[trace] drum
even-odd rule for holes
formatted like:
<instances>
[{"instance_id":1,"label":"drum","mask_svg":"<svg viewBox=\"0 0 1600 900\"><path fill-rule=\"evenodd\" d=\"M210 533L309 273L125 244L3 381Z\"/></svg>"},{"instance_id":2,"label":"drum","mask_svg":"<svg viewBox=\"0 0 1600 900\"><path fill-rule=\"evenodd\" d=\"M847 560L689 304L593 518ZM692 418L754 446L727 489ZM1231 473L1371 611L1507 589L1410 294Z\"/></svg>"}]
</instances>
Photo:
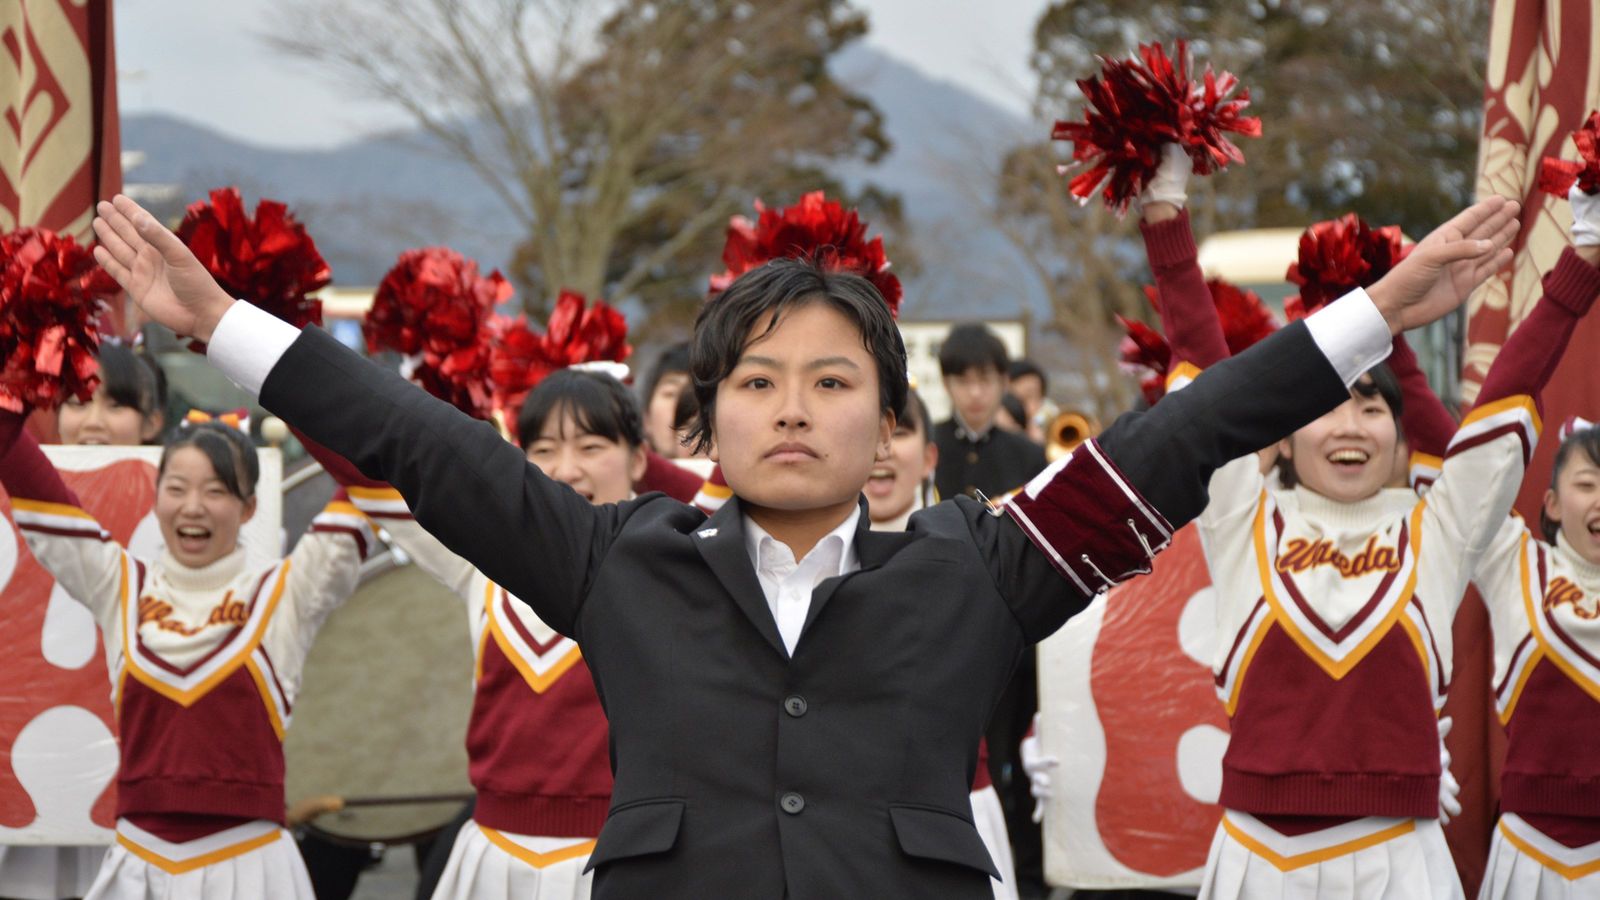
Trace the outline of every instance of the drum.
<instances>
[{"instance_id":1,"label":"drum","mask_svg":"<svg viewBox=\"0 0 1600 900\"><path fill-rule=\"evenodd\" d=\"M324 795L343 800L305 826L332 842L348 844L407 843L428 839L455 816L473 793L467 775L465 739L472 698L473 658L464 603L414 565L397 565L389 553L368 563L370 570L357 592L327 619L310 651L285 744L287 801L292 808Z\"/></svg>"}]
</instances>

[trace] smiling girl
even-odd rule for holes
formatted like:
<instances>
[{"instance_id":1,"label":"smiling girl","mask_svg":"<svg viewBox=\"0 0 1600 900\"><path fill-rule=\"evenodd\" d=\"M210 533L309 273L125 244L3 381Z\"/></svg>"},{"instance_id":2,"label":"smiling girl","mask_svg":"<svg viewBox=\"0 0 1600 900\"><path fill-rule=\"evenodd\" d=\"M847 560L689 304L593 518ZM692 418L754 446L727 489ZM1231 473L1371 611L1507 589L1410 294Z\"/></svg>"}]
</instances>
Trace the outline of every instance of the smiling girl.
<instances>
[{"instance_id":1,"label":"smiling girl","mask_svg":"<svg viewBox=\"0 0 1600 900\"><path fill-rule=\"evenodd\" d=\"M157 443L165 425L166 387L164 374L157 363L147 355L123 344L107 341L102 344L98 356L100 382L89 401L71 397L59 408L57 420L61 443L69 445L113 445L128 446Z\"/></svg>"},{"instance_id":2,"label":"smiling girl","mask_svg":"<svg viewBox=\"0 0 1600 900\"><path fill-rule=\"evenodd\" d=\"M1474 579L1490 611L1496 662L1493 686L1497 711L1509 737L1501 781L1501 811L1480 896L1486 900L1592 900L1600 895L1600 767L1593 751L1600 738L1600 430L1588 423L1570 422L1565 426L1541 512L1540 534L1536 537L1518 517L1509 521L1485 556Z\"/></svg>"},{"instance_id":3,"label":"smiling girl","mask_svg":"<svg viewBox=\"0 0 1600 900\"><path fill-rule=\"evenodd\" d=\"M185 427L168 440L157 470L155 513L166 548L158 559L139 559L121 547L86 511L21 426L21 415L0 411L0 480L12 497L14 518L32 553L66 591L94 615L103 633L120 735L116 839L87 897L258 900L313 897L303 864L282 824L284 815L282 742L306 653L323 618L355 588L361 562L375 535L348 503L330 503L288 557L263 566L248 561L238 533L256 512L257 454L246 436L219 423Z\"/></svg>"},{"instance_id":4,"label":"smiling girl","mask_svg":"<svg viewBox=\"0 0 1600 900\"><path fill-rule=\"evenodd\" d=\"M1347 401L1276 444L1281 483L1270 486L1254 453L1216 470L1199 524L1218 599L1217 687L1232 721L1220 799L1225 811L1209 857L1201 897L1433 898L1462 895L1440 824L1441 806L1452 807L1438 721L1452 662L1450 626L1471 572L1508 514L1539 427L1537 397L1577 324L1600 292L1600 269L1569 250L1545 281L1546 295L1497 357L1475 409L1458 429L1424 502L1408 489L1385 489L1398 466L1402 383L1383 366L1355 381ZM1176 358L1201 367L1227 355L1209 296L1191 291L1162 295L1162 313ZM1148 241L1188 227L1174 209L1146 208Z\"/></svg>"}]
</instances>

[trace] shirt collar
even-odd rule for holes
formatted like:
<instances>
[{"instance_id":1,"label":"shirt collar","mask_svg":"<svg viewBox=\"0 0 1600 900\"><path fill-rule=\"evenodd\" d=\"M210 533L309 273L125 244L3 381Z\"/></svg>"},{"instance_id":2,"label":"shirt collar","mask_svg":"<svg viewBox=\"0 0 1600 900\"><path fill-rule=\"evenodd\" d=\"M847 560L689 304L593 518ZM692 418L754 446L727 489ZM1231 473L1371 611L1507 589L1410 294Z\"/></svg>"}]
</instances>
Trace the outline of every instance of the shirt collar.
<instances>
[{"instance_id":1,"label":"shirt collar","mask_svg":"<svg viewBox=\"0 0 1600 900\"><path fill-rule=\"evenodd\" d=\"M992 421L989 426L981 429L975 429L969 426L959 411L952 410L952 420L955 425L955 433L958 438L973 443L980 443L987 440L994 428Z\"/></svg>"},{"instance_id":2,"label":"shirt collar","mask_svg":"<svg viewBox=\"0 0 1600 900\"><path fill-rule=\"evenodd\" d=\"M744 536L751 563L758 573L771 570L776 566L796 567L810 561L823 566L827 577L849 573L859 567L853 539L861 516L861 507L858 503L849 516L821 539L804 559L795 560L789 547L778 541L746 514L744 518Z\"/></svg>"}]
</instances>

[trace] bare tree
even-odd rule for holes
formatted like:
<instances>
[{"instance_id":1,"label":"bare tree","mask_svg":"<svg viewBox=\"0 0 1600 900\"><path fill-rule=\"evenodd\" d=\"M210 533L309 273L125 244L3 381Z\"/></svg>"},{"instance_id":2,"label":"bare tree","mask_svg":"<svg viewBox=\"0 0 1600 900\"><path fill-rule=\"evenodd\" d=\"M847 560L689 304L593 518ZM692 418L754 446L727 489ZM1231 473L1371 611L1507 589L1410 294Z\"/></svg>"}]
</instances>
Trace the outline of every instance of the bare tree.
<instances>
[{"instance_id":1,"label":"bare tree","mask_svg":"<svg viewBox=\"0 0 1600 900\"><path fill-rule=\"evenodd\" d=\"M866 31L866 19L843 0L617 0L598 15L591 0L287 0L267 38L273 45L405 110L437 145L472 168L499 195L522 229L512 271L531 310L542 310L561 287L643 302L647 309L683 312L686 290L693 300L713 266L725 220L758 196L780 203L809 188L836 187L821 171L830 160L879 158L888 148L877 109L829 76L827 58Z\"/></svg>"}]
</instances>

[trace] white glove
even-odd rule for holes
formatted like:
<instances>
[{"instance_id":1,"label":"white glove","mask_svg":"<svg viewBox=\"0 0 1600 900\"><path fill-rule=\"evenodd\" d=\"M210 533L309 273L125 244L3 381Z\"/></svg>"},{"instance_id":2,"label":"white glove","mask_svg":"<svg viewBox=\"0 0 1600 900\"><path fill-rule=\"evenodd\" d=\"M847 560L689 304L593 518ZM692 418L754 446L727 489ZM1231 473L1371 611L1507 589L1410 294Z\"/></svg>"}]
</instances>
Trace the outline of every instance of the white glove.
<instances>
[{"instance_id":1,"label":"white glove","mask_svg":"<svg viewBox=\"0 0 1600 900\"><path fill-rule=\"evenodd\" d=\"M1030 792L1036 801L1032 816L1033 823L1040 823L1043 818L1045 805L1051 795L1051 771L1060 765L1059 758L1044 753L1040 742L1038 724L1038 714L1036 713L1030 733L1020 744L1020 753L1021 763L1030 780Z\"/></svg>"},{"instance_id":2,"label":"white glove","mask_svg":"<svg viewBox=\"0 0 1600 900\"><path fill-rule=\"evenodd\" d=\"M1441 825L1448 824L1452 817L1460 814L1462 808L1457 797L1460 791L1460 786L1450 770L1451 756L1445 744L1445 739L1452 727L1454 721L1447 716L1440 719L1438 724L1440 745L1441 773L1439 800L1439 818Z\"/></svg>"},{"instance_id":3,"label":"white glove","mask_svg":"<svg viewBox=\"0 0 1600 900\"><path fill-rule=\"evenodd\" d=\"M1575 183L1569 191L1568 197L1573 213L1572 242L1574 246L1600 246L1600 194L1592 195L1586 193Z\"/></svg>"},{"instance_id":4,"label":"white glove","mask_svg":"<svg viewBox=\"0 0 1600 900\"><path fill-rule=\"evenodd\" d=\"M1187 200L1186 185L1192 169L1192 162L1180 145L1168 143L1162 147L1162 160L1155 175L1146 186L1140 197L1140 203L1165 202L1181 208L1185 206Z\"/></svg>"}]
</instances>

